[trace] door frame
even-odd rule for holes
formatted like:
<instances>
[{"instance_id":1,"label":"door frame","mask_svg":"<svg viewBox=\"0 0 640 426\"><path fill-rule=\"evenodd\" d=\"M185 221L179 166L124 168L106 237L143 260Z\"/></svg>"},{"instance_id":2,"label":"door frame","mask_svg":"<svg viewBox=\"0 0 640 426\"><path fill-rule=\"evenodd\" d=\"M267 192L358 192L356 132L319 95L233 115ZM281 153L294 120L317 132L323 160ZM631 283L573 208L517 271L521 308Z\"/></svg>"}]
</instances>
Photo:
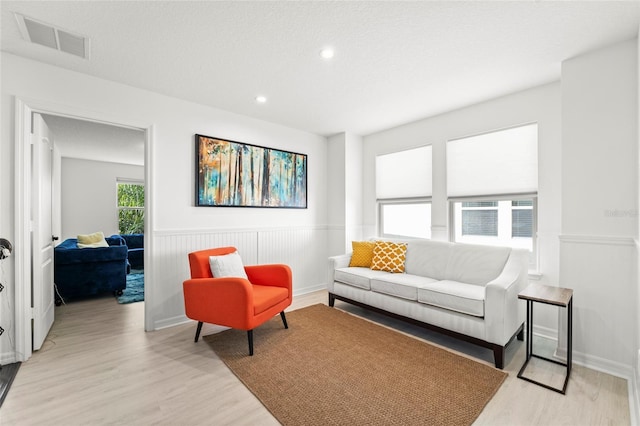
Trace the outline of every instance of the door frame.
<instances>
[{"instance_id":1,"label":"door frame","mask_svg":"<svg viewBox=\"0 0 640 426\"><path fill-rule=\"evenodd\" d=\"M14 224L15 228L14 259L14 281L15 355L16 361L26 361L32 356L32 331L31 327L32 311L31 266L32 268L31 247L31 158L30 139L32 124L32 113L48 114L120 127L145 131L145 149L144 160L145 192L144 263L152 267L145 271L145 281L152 282L154 268L150 261L153 248L151 230L154 229L152 208L153 192L153 168L151 162L155 125L113 115L109 113L83 110L46 101L16 97L15 102L15 153ZM145 330L151 330L153 325L152 307L153 303L153 292L150 286L145 286Z\"/></svg>"}]
</instances>

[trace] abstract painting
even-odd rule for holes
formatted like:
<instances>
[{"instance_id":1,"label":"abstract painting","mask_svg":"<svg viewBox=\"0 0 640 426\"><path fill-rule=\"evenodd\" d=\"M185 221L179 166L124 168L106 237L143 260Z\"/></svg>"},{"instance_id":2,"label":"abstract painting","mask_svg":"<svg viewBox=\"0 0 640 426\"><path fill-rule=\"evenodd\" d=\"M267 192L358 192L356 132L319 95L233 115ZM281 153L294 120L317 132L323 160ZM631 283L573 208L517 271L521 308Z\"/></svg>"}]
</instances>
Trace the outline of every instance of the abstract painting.
<instances>
[{"instance_id":1,"label":"abstract painting","mask_svg":"<svg viewBox=\"0 0 640 426\"><path fill-rule=\"evenodd\" d=\"M307 208L307 155L195 134L196 148L196 206L222 207Z\"/></svg>"}]
</instances>

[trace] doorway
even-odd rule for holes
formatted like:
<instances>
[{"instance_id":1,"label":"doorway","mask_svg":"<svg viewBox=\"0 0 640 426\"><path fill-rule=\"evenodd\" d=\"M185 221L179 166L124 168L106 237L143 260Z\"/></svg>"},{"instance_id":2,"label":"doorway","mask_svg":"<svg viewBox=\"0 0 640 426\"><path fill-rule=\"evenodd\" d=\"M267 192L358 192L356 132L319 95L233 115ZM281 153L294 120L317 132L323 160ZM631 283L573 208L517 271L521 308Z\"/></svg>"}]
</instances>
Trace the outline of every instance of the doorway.
<instances>
[{"instance_id":1,"label":"doorway","mask_svg":"<svg viewBox=\"0 0 640 426\"><path fill-rule=\"evenodd\" d=\"M144 173L146 206L151 206L151 168L150 164L153 126L126 118L115 118L105 113L87 112L39 101L27 101L17 98L16 103L15 154L16 158L15 217L16 234L15 239L15 282L16 282L14 307L16 344L16 361L25 361L32 356L32 335L31 324L33 317L31 306L32 296L31 288L33 261L31 254L30 213L32 208L31 173L31 164L32 156L30 146L31 131L34 113L99 125L136 131L143 133ZM152 215L149 207L145 207L145 259L150 259L152 248L150 234ZM150 329L151 319L150 307L151 292L145 287L145 329ZM147 279L150 283L154 268L148 267ZM148 260L147 265L152 266Z\"/></svg>"}]
</instances>

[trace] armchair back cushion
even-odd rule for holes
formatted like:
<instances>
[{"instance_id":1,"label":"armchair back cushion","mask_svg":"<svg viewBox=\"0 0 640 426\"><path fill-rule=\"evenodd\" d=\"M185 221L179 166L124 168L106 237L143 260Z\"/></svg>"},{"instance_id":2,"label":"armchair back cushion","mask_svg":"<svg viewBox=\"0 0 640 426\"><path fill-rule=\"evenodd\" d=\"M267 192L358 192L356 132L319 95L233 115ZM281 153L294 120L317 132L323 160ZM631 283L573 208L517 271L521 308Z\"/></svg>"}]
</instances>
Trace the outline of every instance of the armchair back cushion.
<instances>
[{"instance_id":1,"label":"armchair back cushion","mask_svg":"<svg viewBox=\"0 0 640 426\"><path fill-rule=\"evenodd\" d=\"M189 253L189 260L191 276L192 279L201 278L213 278L209 261L210 256L218 256L230 254L236 251L236 247L223 247L206 250L203 250Z\"/></svg>"}]
</instances>

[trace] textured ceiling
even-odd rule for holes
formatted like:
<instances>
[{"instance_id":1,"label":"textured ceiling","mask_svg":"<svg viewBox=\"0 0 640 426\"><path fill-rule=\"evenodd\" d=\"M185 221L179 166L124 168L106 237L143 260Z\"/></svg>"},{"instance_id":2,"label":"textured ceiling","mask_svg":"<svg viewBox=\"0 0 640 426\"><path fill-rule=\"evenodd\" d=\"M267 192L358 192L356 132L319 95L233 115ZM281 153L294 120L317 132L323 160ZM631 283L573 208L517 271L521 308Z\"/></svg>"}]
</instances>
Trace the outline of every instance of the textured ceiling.
<instances>
[{"instance_id":1,"label":"textured ceiling","mask_svg":"<svg viewBox=\"0 0 640 426\"><path fill-rule=\"evenodd\" d=\"M144 165L144 147L145 137L143 131L63 117L48 115L43 115L45 121L53 134L55 143L60 152L61 156L70 158L89 159L98 161L140 165Z\"/></svg>"},{"instance_id":2,"label":"textured ceiling","mask_svg":"<svg viewBox=\"0 0 640 426\"><path fill-rule=\"evenodd\" d=\"M101 1L73 2L1 1L1 50L61 67L323 135L347 131L363 135L501 95L560 79L561 60L638 35L640 8L638 1L616 2L531 1L523 2L345 2L329 1L307 2L211 2ZM23 41L12 12L16 12L91 37L91 58L86 60ZM329 62L320 58L319 50L328 44L334 47L337 55ZM268 97L267 104L257 104L254 100L259 93Z\"/></svg>"}]
</instances>

